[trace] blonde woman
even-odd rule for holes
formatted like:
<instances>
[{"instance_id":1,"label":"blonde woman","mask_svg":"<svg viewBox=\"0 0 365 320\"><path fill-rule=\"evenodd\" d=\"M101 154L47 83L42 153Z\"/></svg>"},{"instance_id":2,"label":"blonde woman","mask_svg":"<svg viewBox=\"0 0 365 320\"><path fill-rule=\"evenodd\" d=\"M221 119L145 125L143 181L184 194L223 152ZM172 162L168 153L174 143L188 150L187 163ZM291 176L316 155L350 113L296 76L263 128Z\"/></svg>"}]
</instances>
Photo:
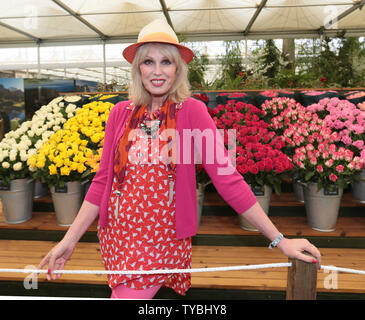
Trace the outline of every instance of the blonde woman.
<instances>
[{"instance_id":1,"label":"blonde woman","mask_svg":"<svg viewBox=\"0 0 365 320\"><path fill-rule=\"evenodd\" d=\"M249 187L230 161L215 157L211 149L219 149L223 155L228 157L222 141L216 133L216 127L204 104L190 97L189 84L187 78L187 64L194 58L191 49L179 44L174 32L165 21L156 20L142 28L137 42L124 50L123 55L132 65L132 80L129 93L130 100L118 103L111 111L106 128L104 145L100 166L78 215L61 242L54 247L40 263L39 269L48 264L48 279L55 279L61 276L52 274L52 270L63 270L78 241L95 219L99 216L98 234L103 262L107 270L150 270L191 268L191 256L192 252L191 237L197 233L197 209L194 159L199 158L219 193L236 212L242 215L271 241L271 248L276 246L287 256L320 265L321 255L317 248L304 239L286 239L273 225L256 200ZM183 296L190 287L190 273L174 274L130 275L108 275L108 283L112 291L111 298L152 299L162 285L170 288ZM303 254L303 250L311 253L315 260ZM193 142L200 140L200 148Z\"/></svg>"}]
</instances>

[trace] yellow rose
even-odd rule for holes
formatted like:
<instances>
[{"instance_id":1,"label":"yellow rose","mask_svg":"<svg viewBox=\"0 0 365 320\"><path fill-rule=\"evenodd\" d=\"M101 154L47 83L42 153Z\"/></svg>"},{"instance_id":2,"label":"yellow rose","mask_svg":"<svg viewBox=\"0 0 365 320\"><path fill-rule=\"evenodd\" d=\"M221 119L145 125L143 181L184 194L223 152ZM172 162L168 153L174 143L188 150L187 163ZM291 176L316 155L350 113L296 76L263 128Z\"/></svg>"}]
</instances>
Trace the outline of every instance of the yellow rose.
<instances>
[{"instance_id":1,"label":"yellow rose","mask_svg":"<svg viewBox=\"0 0 365 320\"><path fill-rule=\"evenodd\" d=\"M57 167L53 164L52 163L49 167L49 171L50 175L56 175L57 173Z\"/></svg>"},{"instance_id":2,"label":"yellow rose","mask_svg":"<svg viewBox=\"0 0 365 320\"><path fill-rule=\"evenodd\" d=\"M79 164L77 170L79 173L83 173L86 169L86 168L83 164Z\"/></svg>"},{"instance_id":3,"label":"yellow rose","mask_svg":"<svg viewBox=\"0 0 365 320\"><path fill-rule=\"evenodd\" d=\"M33 155L29 157L28 162L29 167L33 169L36 167L37 157L36 155Z\"/></svg>"},{"instance_id":4,"label":"yellow rose","mask_svg":"<svg viewBox=\"0 0 365 320\"><path fill-rule=\"evenodd\" d=\"M69 175L71 171L69 167L65 166L61 168L60 167L61 175L65 175L67 176Z\"/></svg>"},{"instance_id":5,"label":"yellow rose","mask_svg":"<svg viewBox=\"0 0 365 320\"><path fill-rule=\"evenodd\" d=\"M44 168L45 164L45 161L41 161L39 159L36 163L36 167L42 169L40 168Z\"/></svg>"}]
</instances>

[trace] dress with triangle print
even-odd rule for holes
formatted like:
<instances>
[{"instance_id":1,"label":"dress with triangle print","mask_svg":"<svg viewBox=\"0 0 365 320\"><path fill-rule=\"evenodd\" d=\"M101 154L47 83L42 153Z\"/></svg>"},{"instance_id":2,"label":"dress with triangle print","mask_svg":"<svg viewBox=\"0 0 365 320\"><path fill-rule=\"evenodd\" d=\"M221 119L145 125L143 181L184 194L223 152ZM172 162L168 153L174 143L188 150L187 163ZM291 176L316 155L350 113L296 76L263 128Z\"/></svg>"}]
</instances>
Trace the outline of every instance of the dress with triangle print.
<instances>
[{"instance_id":1,"label":"dress with triangle print","mask_svg":"<svg viewBox=\"0 0 365 320\"><path fill-rule=\"evenodd\" d=\"M103 262L107 270L147 270L170 269L186 269L191 268L191 256L192 252L191 237L177 240L175 233L175 189L171 202L168 174L168 168L165 162L158 157L163 144L152 143L153 139L148 139L149 143L145 144L146 139L137 138L133 143L130 151L137 155L141 154L148 155L148 161L143 161L139 163L127 161L125 176L120 191L115 176L113 183L108 209L108 225L104 228L98 227L98 234ZM190 287L190 273L178 273L176 274L127 275L108 275L108 284L111 289L124 282L128 288L139 289L146 289L161 284L172 289L183 296ZM160 160L152 162L156 159Z\"/></svg>"}]
</instances>

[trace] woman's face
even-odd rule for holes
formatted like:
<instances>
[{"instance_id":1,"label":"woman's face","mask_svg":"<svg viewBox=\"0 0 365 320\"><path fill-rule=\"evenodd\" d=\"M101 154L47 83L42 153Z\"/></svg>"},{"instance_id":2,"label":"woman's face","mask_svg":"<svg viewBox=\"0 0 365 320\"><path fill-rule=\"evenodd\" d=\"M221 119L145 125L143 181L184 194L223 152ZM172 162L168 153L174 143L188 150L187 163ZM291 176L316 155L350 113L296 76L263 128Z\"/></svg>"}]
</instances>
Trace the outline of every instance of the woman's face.
<instances>
[{"instance_id":1,"label":"woman's face","mask_svg":"<svg viewBox=\"0 0 365 320\"><path fill-rule=\"evenodd\" d=\"M172 86L175 80L176 72L176 64L168 58L156 47L152 46L147 53L146 57L140 65L140 69L142 82L146 90L151 94L152 98L160 98L165 96L168 92Z\"/></svg>"}]
</instances>

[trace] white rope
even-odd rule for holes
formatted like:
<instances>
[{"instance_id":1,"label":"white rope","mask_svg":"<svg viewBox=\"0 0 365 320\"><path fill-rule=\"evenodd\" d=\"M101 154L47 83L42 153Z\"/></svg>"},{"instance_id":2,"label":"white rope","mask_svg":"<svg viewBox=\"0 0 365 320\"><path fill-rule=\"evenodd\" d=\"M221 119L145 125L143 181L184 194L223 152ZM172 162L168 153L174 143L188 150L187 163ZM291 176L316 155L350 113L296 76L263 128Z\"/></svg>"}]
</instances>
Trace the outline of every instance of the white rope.
<instances>
[{"instance_id":1,"label":"white rope","mask_svg":"<svg viewBox=\"0 0 365 320\"><path fill-rule=\"evenodd\" d=\"M250 265L242 266L216 267L206 268L180 269L172 269L150 270L116 270L112 271L108 270L54 270L51 274L58 274L56 273L65 274L97 274L101 275L114 274L122 275L123 274L159 274L182 273L205 272L229 271L246 270L250 270L267 268L271 268L290 267L293 263L273 263L271 264ZM3 268L5 269L0 269L0 274L1 272L18 273L36 273L43 274L47 273L47 270L41 269L7 269Z\"/></svg>"},{"instance_id":2,"label":"white rope","mask_svg":"<svg viewBox=\"0 0 365 320\"><path fill-rule=\"evenodd\" d=\"M321 266L321 269L325 270L341 272L347 273L351 273L356 274L365 275L365 270L358 270L354 269L346 268L331 266Z\"/></svg>"},{"instance_id":3,"label":"white rope","mask_svg":"<svg viewBox=\"0 0 365 320\"><path fill-rule=\"evenodd\" d=\"M183 273L206 272L230 271L247 270L252 270L270 268L274 268L291 267L292 263L276 263L266 264L250 265L240 266L218 267L203 268L181 269L171 269L149 270L80 270L55 270L51 273L56 274L96 274L101 275L116 274L120 275L133 274L160 274ZM322 265L320 270L325 270L356 274L365 275L365 270L359 270L332 266L328 266ZM18 269L4 268L0 269L0 273L29 273L46 274L48 271L44 269Z\"/></svg>"}]
</instances>

